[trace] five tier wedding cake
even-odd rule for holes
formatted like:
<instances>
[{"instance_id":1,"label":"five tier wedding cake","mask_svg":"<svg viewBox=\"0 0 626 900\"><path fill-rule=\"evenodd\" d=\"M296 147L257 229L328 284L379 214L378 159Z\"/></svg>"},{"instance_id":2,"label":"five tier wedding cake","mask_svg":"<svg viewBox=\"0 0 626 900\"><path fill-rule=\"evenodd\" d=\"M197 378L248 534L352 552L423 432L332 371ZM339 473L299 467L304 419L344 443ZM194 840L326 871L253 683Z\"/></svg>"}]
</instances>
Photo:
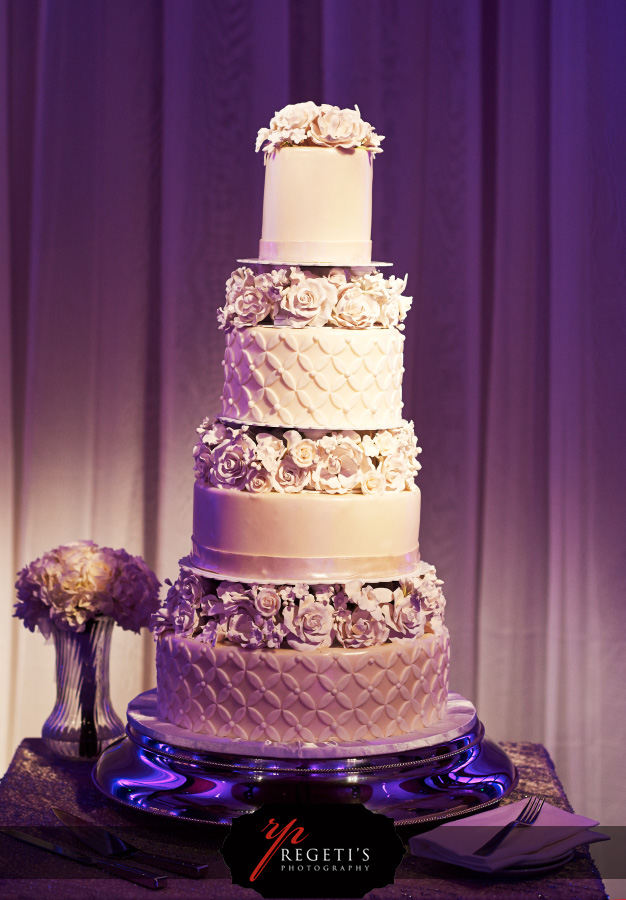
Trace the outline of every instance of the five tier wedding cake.
<instances>
[{"instance_id":1,"label":"five tier wedding cake","mask_svg":"<svg viewBox=\"0 0 626 900\"><path fill-rule=\"evenodd\" d=\"M446 715L449 637L443 619L445 601L434 568L419 559L420 492L415 483L419 451L411 422L402 419L403 324L412 300L403 294L407 279L384 277L371 260L372 166L382 140L358 112L309 102L285 107L259 135L257 146L265 155L265 188L259 260L245 262L227 280L225 304L217 316L226 338L222 414L203 421L196 446L192 549L156 618L158 714L191 732L233 739L288 743L358 742L418 733Z\"/></svg>"}]
</instances>

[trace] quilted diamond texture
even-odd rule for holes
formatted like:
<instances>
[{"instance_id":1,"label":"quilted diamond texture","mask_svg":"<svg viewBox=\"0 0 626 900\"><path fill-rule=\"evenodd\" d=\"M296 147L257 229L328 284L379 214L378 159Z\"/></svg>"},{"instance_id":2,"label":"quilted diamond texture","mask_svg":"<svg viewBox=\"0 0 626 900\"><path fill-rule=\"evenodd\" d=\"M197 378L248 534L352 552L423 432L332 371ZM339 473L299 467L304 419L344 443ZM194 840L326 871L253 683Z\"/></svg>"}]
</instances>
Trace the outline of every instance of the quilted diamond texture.
<instances>
[{"instance_id":1,"label":"quilted diamond texture","mask_svg":"<svg viewBox=\"0 0 626 900\"><path fill-rule=\"evenodd\" d=\"M360 650L334 648L304 652L293 650L256 650L225 643L212 646L193 640L167 635L160 637L157 647L157 693L159 714L180 727L211 735L251 740L324 742L392 737L419 730L443 716L448 692L449 636L445 628L440 635L428 634L407 644L386 644Z\"/></svg>"},{"instance_id":2,"label":"quilted diamond texture","mask_svg":"<svg viewBox=\"0 0 626 900\"><path fill-rule=\"evenodd\" d=\"M222 415L251 424L261 423L276 427L379 429L397 426L401 420L402 402L401 398L403 337L397 329L287 328L257 326L228 332L223 366L225 374Z\"/></svg>"}]
</instances>

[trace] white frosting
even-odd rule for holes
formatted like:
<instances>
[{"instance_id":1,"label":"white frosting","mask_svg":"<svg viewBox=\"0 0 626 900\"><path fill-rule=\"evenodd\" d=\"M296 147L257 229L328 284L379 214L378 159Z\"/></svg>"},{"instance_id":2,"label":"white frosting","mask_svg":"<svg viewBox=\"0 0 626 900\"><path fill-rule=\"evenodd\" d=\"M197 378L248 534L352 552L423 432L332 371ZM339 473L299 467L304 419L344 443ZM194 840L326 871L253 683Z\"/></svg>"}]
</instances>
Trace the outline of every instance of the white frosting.
<instances>
[{"instance_id":1,"label":"white frosting","mask_svg":"<svg viewBox=\"0 0 626 900\"><path fill-rule=\"evenodd\" d=\"M246 740L294 741L342 741L376 739L411 733L428 726L445 715L448 680L449 635L445 627L440 634L429 634L403 644L388 644L356 650L333 648L302 652L295 650L260 650L223 643L212 645L171 635L160 636L157 646L157 707L159 715L191 731Z\"/></svg>"},{"instance_id":2,"label":"white frosting","mask_svg":"<svg viewBox=\"0 0 626 900\"><path fill-rule=\"evenodd\" d=\"M232 756L255 757L255 767L264 763L271 768L275 759L298 760L340 760L350 770L355 759L402 753L449 742L465 735L476 725L477 717L474 705L457 693L448 692L444 715L429 726L423 726L414 732L391 738L371 738L367 740L312 742L282 742L252 741L229 737L219 737L177 726L158 714L157 689L151 689L133 699L127 709L128 722L133 729L153 739L176 747L180 754L181 750L211 754L224 753Z\"/></svg>"},{"instance_id":3,"label":"white frosting","mask_svg":"<svg viewBox=\"0 0 626 900\"><path fill-rule=\"evenodd\" d=\"M224 363L225 379L221 410L224 417L247 423L278 427L313 429L350 429L361 430L399 427L402 423L403 336L394 328L353 329L313 327L299 329L273 326L257 326L243 329L234 329L227 333Z\"/></svg>"},{"instance_id":4,"label":"white frosting","mask_svg":"<svg viewBox=\"0 0 626 900\"><path fill-rule=\"evenodd\" d=\"M235 580L253 581L257 578L309 582L347 581L354 579L392 580L415 570L419 561L420 490L374 495L354 494L332 495L314 493L286 494L273 493L255 494L240 491L214 488L197 480L194 491L193 546L190 564Z\"/></svg>"},{"instance_id":5,"label":"white frosting","mask_svg":"<svg viewBox=\"0 0 626 900\"><path fill-rule=\"evenodd\" d=\"M283 147L268 156L266 166L262 233L259 252L261 258L285 263L308 264L368 265L371 261L372 170L372 156L366 149L342 150L325 147Z\"/></svg>"}]
</instances>

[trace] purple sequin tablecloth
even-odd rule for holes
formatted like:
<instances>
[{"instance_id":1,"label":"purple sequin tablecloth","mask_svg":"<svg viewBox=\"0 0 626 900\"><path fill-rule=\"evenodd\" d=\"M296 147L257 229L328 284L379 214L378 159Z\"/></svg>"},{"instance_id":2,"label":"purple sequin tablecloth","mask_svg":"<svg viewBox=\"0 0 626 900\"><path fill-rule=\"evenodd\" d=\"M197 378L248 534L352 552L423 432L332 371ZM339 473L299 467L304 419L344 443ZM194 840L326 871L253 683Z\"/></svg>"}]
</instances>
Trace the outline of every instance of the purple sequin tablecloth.
<instances>
[{"instance_id":1,"label":"purple sequin tablecloth","mask_svg":"<svg viewBox=\"0 0 626 900\"><path fill-rule=\"evenodd\" d=\"M59 826L49 806L56 805L116 830L143 849L209 864L208 877L198 881L169 874L167 887L162 895L173 900L255 898L260 894L231 884L229 871L221 857L220 848L228 830L220 826L200 825L150 815L118 805L98 792L91 780L91 764L53 759L45 753L41 740L32 738L22 741L0 786L0 824L20 828L42 826L41 835L49 834L67 846L85 849ZM395 883L365 895L372 900L475 900L498 900L503 897L554 900L605 900L606 896L600 876L586 848L580 848L562 870L542 877L520 878L486 877L407 855L397 870ZM150 892L143 888L26 845L0 833L0 900L26 900L48 898L63 900L110 900L150 897ZM518 788L506 801L510 802L532 792L565 809L572 810L547 751L542 745L529 743L504 743L504 747L521 773ZM415 826L398 829L404 841L420 829Z\"/></svg>"}]
</instances>

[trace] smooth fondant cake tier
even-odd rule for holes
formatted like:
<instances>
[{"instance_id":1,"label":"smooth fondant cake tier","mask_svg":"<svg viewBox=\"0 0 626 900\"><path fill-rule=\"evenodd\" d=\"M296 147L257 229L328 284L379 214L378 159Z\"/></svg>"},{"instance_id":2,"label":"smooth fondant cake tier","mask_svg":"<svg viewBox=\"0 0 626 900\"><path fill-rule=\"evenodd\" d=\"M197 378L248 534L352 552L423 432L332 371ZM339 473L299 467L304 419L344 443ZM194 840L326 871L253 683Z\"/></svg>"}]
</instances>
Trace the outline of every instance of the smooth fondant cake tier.
<instances>
[{"instance_id":1,"label":"smooth fondant cake tier","mask_svg":"<svg viewBox=\"0 0 626 900\"><path fill-rule=\"evenodd\" d=\"M207 734L251 740L320 742L362 740L403 735L428 726L445 714L448 685L449 637L445 627L440 635L428 634L415 640L358 649L328 648L305 653L297 650L260 650L227 643L210 644L171 635L160 636L157 646L157 691L159 715L180 727Z\"/></svg>"},{"instance_id":2,"label":"smooth fondant cake tier","mask_svg":"<svg viewBox=\"0 0 626 900\"><path fill-rule=\"evenodd\" d=\"M401 426L402 420L403 335L395 328L348 329L316 327L297 328L268 326L256 326L227 332L224 362L225 379L221 410L224 417L250 424L263 424L267 426L312 429L382 429Z\"/></svg>"},{"instance_id":3,"label":"smooth fondant cake tier","mask_svg":"<svg viewBox=\"0 0 626 900\"><path fill-rule=\"evenodd\" d=\"M266 162L262 233L259 248L260 259L296 264L335 263L342 265L365 265L371 262L372 157L366 149L339 150L321 147L283 147L268 155Z\"/></svg>"},{"instance_id":4,"label":"smooth fondant cake tier","mask_svg":"<svg viewBox=\"0 0 626 900\"><path fill-rule=\"evenodd\" d=\"M412 572L419 562L420 490L374 495L353 494L333 495L313 493L287 494L271 493L255 494L233 490L215 488L197 481L194 488L193 545L190 564L232 579L248 581L263 580L321 582L361 579L390 580Z\"/></svg>"}]
</instances>

